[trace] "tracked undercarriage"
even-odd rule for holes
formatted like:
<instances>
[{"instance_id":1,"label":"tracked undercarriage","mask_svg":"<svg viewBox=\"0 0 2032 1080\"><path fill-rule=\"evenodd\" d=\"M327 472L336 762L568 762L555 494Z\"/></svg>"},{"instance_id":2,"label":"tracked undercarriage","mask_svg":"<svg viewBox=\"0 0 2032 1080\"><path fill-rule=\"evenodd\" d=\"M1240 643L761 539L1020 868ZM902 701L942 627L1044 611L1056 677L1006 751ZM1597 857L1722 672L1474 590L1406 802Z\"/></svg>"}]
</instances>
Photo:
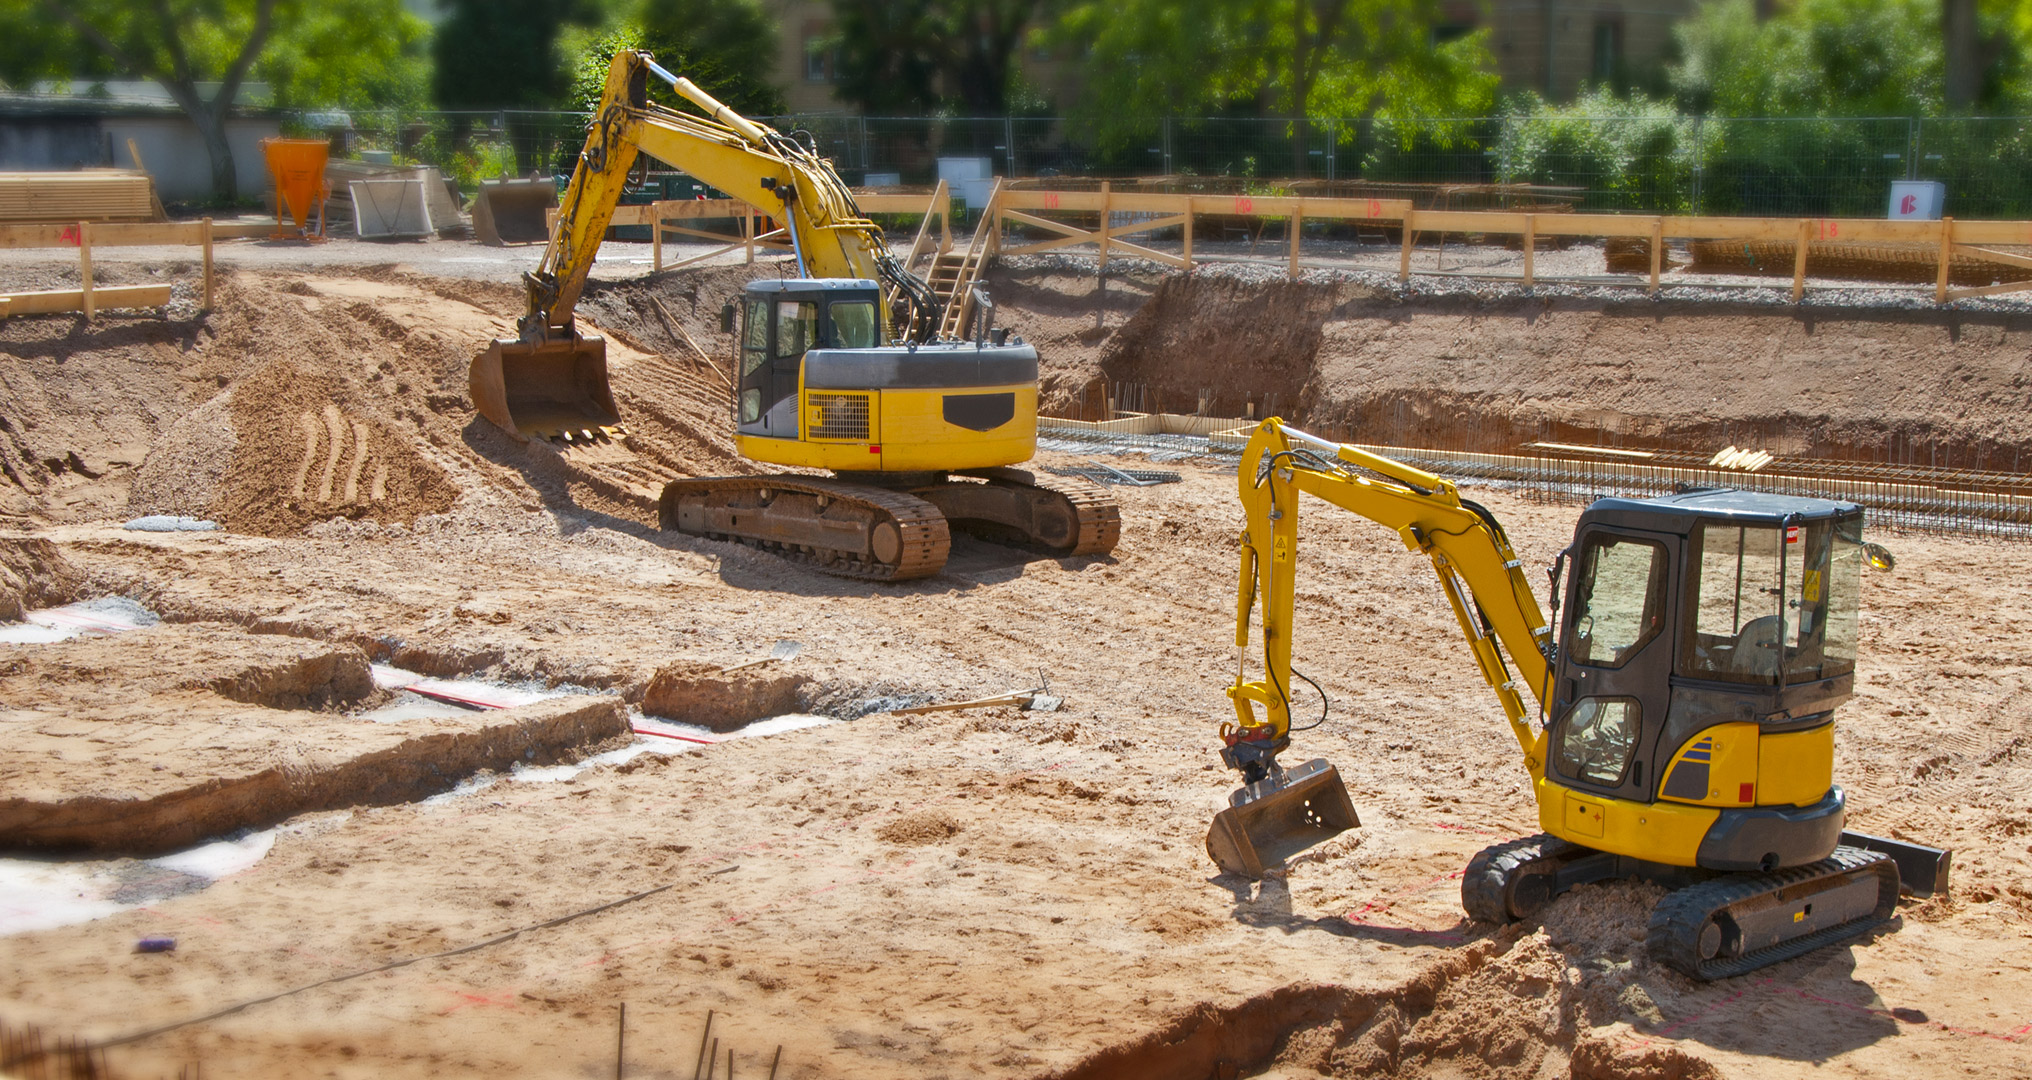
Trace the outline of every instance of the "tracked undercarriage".
<instances>
[{"instance_id":1,"label":"tracked undercarriage","mask_svg":"<svg viewBox=\"0 0 2032 1080\"><path fill-rule=\"evenodd\" d=\"M1011 467L916 477L898 487L846 479L783 475L679 480L666 485L659 506L663 529L754 546L833 575L867 580L900 581L932 576L943 566L949 550L951 527L1058 556L1108 553L1120 538L1120 509L1105 491L1085 482L1058 480Z\"/></svg>"},{"instance_id":2,"label":"tracked undercarriage","mask_svg":"<svg viewBox=\"0 0 2032 1080\"><path fill-rule=\"evenodd\" d=\"M1463 906L1478 921L1505 923L1529 917L1560 893L1580 884L1632 876L1654 881L1673 890L1653 909L1645 943L1654 959L1696 979L1716 979L1739 975L1862 934L1888 921L1895 912L1901 885L1900 867L1889 854L1839 845L1830 857L1801 866L1768 871L1723 873L1665 866L1613 855L1542 834L1491 846L1471 860L1462 883Z\"/></svg>"}]
</instances>

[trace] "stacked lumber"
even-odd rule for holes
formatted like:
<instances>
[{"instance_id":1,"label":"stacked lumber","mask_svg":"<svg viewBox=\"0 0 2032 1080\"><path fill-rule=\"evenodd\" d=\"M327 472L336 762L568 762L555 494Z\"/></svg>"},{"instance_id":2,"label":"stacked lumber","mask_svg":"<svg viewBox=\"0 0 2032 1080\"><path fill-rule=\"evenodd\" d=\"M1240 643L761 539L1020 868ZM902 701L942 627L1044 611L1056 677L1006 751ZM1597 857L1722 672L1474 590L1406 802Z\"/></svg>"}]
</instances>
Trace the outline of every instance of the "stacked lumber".
<instances>
[{"instance_id":1,"label":"stacked lumber","mask_svg":"<svg viewBox=\"0 0 2032 1080\"><path fill-rule=\"evenodd\" d=\"M59 172L0 172L0 223L142 222L163 220L150 175L128 170L97 169Z\"/></svg>"},{"instance_id":2,"label":"stacked lumber","mask_svg":"<svg viewBox=\"0 0 2032 1080\"><path fill-rule=\"evenodd\" d=\"M1828 279L1921 284L1935 283L1940 254L1938 244L1843 243L1810 242L1807 247L1807 275ZM1706 273L1792 277L1798 245L1779 241L1724 241L1691 241L1692 271ZM1952 285L1973 286L2032 281L2032 267L2016 266L1958 251L1951 256L1947 281Z\"/></svg>"}]
</instances>

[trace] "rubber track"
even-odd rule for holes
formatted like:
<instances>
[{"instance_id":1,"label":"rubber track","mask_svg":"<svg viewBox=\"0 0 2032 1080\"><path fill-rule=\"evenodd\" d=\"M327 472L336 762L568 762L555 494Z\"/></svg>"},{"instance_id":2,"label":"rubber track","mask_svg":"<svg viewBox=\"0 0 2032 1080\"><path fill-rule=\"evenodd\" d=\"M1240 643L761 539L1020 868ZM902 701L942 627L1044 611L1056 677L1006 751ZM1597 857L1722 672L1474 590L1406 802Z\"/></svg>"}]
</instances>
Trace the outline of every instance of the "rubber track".
<instances>
[{"instance_id":1,"label":"rubber track","mask_svg":"<svg viewBox=\"0 0 2032 1080\"><path fill-rule=\"evenodd\" d=\"M897 564L878 564L858 553L827 549L810 553L785 543L729 534L715 534L711 537L750 546L830 575L872 581L903 581L935 575L945 563L951 545L947 523L935 506L908 493L818 477L766 475L762 476L709 478L671 481L670 486L721 493L767 489L818 494L861 505L883 514L896 524L902 536L902 552ZM828 562L822 551L831 550L836 557Z\"/></svg>"},{"instance_id":2,"label":"rubber track","mask_svg":"<svg viewBox=\"0 0 2032 1080\"><path fill-rule=\"evenodd\" d=\"M1656 960L1695 978L1709 980L1738 975L1791 958L1868 931L1888 920L1896 909L1899 877L1890 856L1842 845L1827 859L1803 866L1768 872L1734 873L1669 893L1654 909L1647 932L1647 949ZM1869 917L1838 925L1732 958L1701 961L1698 950L1700 932L1712 915L1782 888L1835 877L1874 866L1882 884L1878 906Z\"/></svg>"},{"instance_id":3,"label":"rubber track","mask_svg":"<svg viewBox=\"0 0 2032 1080\"><path fill-rule=\"evenodd\" d=\"M1100 486L1077 478L1056 478L1022 469L1003 467L968 471L965 475L977 476L1001 484L1032 488L1053 493L1071 505L1078 522L1078 538L1070 550L1060 553L1069 556L1110 553L1119 541L1121 530L1120 508L1109 492Z\"/></svg>"},{"instance_id":4,"label":"rubber track","mask_svg":"<svg viewBox=\"0 0 2032 1080\"><path fill-rule=\"evenodd\" d=\"M1510 912L1506 898L1509 883L1525 866L1544 860L1564 860L1587 850L1565 840L1546 834L1537 834L1497 844L1484 849L1470 860L1461 882L1462 905L1471 919L1501 925L1516 921L1517 917Z\"/></svg>"}]
</instances>

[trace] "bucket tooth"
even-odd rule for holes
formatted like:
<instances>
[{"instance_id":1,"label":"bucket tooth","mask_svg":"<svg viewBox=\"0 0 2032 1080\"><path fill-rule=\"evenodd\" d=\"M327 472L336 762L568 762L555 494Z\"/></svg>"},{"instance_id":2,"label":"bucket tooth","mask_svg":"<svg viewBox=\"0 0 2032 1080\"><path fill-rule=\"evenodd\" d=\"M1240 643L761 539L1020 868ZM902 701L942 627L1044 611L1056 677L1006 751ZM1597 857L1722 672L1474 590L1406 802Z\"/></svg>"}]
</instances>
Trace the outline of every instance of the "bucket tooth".
<instances>
[{"instance_id":1,"label":"bucket tooth","mask_svg":"<svg viewBox=\"0 0 2032 1080\"><path fill-rule=\"evenodd\" d=\"M1361 824L1337 770L1322 759L1316 759L1238 791L1230 797L1230 808L1215 816L1205 841L1208 854L1223 870L1255 880L1263 877L1266 871L1283 865L1290 857Z\"/></svg>"}]
</instances>

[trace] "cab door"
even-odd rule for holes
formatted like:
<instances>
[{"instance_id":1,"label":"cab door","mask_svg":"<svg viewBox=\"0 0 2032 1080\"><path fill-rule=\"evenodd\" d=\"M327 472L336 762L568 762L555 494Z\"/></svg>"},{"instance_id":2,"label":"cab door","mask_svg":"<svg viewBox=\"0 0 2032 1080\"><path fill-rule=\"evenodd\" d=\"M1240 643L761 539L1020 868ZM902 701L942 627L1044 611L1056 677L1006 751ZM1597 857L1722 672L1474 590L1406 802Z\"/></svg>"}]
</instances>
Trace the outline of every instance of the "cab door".
<instances>
[{"instance_id":1,"label":"cab door","mask_svg":"<svg viewBox=\"0 0 2032 1080\"><path fill-rule=\"evenodd\" d=\"M1576 544L1560 649L1546 766L1547 775L1562 785L1594 794L1648 802L1656 777L1649 774L1648 765L1669 704L1676 596L1674 568L1679 564L1684 541L1676 535L1596 527L1584 530Z\"/></svg>"},{"instance_id":2,"label":"cab door","mask_svg":"<svg viewBox=\"0 0 2032 1080\"><path fill-rule=\"evenodd\" d=\"M798 396L804 351L817 345L819 305L814 300L752 298L745 301L740 374L737 393L737 430L744 434L794 439L799 436Z\"/></svg>"}]
</instances>

